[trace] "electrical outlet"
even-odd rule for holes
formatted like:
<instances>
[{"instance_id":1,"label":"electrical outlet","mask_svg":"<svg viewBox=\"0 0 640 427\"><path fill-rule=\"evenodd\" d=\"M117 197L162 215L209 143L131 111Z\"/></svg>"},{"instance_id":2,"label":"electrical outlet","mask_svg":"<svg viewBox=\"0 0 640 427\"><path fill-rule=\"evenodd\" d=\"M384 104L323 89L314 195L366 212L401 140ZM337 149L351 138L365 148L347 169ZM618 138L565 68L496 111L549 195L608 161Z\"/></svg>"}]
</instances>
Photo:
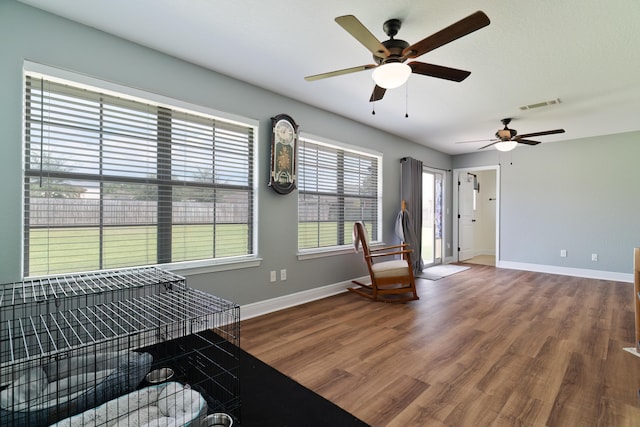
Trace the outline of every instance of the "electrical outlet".
<instances>
[{"instance_id":1,"label":"electrical outlet","mask_svg":"<svg viewBox=\"0 0 640 427\"><path fill-rule=\"evenodd\" d=\"M592 261L594 262L598 261L598 254L596 253L592 253L591 258Z\"/></svg>"},{"instance_id":2,"label":"electrical outlet","mask_svg":"<svg viewBox=\"0 0 640 427\"><path fill-rule=\"evenodd\" d=\"M281 281L285 281L287 278L287 273L286 269L281 269L280 272L280 279Z\"/></svg>"},{"instance_id":3,"label":"electrical outlet","mask_svg":"<svg viewBox=\"0 0 640 427\"><path fill-rule=\"evenodd\" d=\"M567 257L567 251L566 249L562 249L560 252L560 256L563 257Z\"/></svg>"},{"instance_id":4,"label":"electrical outlet","mask_svg":"<svg viewBox=\"0 0 640 427\"><path fill-rule=\"evenodd\" d=\"M275 270L270 272L270 282L275 282L277 279L276 272Z\"/></svg>"}]
</instances>

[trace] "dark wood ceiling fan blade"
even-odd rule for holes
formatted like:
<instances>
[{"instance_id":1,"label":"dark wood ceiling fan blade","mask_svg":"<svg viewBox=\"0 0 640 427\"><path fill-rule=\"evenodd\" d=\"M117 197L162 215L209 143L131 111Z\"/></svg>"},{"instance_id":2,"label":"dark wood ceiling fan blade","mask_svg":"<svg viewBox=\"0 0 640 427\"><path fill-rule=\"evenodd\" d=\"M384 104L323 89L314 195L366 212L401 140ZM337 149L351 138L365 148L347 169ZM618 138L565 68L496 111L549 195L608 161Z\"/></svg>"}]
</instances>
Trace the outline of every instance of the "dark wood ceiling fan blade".
<instances>
[{"instance_id":1,"label":"dark wood ceiling fan blade","mask_svg":"<svg viewBox=\"0 0 640 427\"><path fill-rule=\"evenodd\" d=\"M553 130L538 132L530 133L528 134L518 135L517 138L525 138L541 136L555 134L563 133L566 131L563 129L555 129L557 130Z\"/></svg>"},{"instance_id":2,"label":"dark wood ceiling fan blade","mask_svg":"<svg viewBox=\"0 0 640 427\"><path fill-rule=\"evenodd\" d=\"M378 65L370 64L339 70L313 75L304 77L306 81L313 81L326 78L352 73L362 71L376 67Z\"/></svg>"},{"instance_id":3,"label":"dark wood ceiling fan blade","mask_svg":"<svg viewBox=\"0 0 640 427\"><path fill-rule=\"evenodd\" d=\"M412 72L418 74L459 82L460 82L467 78L472 72L437 65L414 61L408 64L412 68Z\"/></svg>"},{"instance_id":4,"label":"dark wood ceiling fan blade","mask_svg":"<svg viewBox=\"0 0 640 427\"><path fill-rule=\"evenodd\" d=\"M415 58L446 44L470 33L489 25L490 21L486 14L481 11L476 12L436 33L404 49L403 53L403 57L408 58Z\"/></svg>"},{"instance_id":5,"label":"dark wood ceiling fan blade","mask_svg":"<svg viewBox=\"0 0 640 427\"><path fill-rule=\"evenodd\" d=\"M335 18L336 23L337 23L357 40L377 57L382 58L387 58L390 54L389 50L354 16L352 15L346 15Z\"/></svg>"},{"instance_id":6,"label":"dark wood ceiling fan blade","mask_svg":"<svg viewBox=\"0 0 640 427\"><path fill-rule=\"evenodd\" d=\"M536 141L524 139L520 139L513 139L519 143L522 143L528 145L537 145L541 143L540 141Z\"/></svg>"},{"instance_id":7,"label":"dark wood ceiling fan blade","mask_svg":"<svg viewBox=\"0 0 640 427\"><path fill-rule=\"evenodd\" d=\"M372 93L370 100L370 102L381 100L386 92L386 89L376 85Z\"/></svg>"},{"instance_id":8,"label":"dark wood ceiling fan blade","mask_svg":"<svg viewBox=\"0 0 640 427\"><path fill-rule=\"evenodd\" d=\"M500 140L494 139L480 139L476 140L471 140L461 141L457 141L456 144L474 143L481 142L486 142L493 141L497 142Z\"/></svg>"}]
</instances>

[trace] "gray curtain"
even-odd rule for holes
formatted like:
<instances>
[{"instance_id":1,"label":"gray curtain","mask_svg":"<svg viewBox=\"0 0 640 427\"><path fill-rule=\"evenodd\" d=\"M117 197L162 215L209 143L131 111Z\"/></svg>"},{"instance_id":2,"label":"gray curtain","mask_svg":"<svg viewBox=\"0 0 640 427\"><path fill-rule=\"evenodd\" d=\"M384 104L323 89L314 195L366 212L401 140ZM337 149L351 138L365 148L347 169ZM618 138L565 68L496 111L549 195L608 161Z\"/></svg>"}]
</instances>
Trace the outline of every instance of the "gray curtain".
<instances>
[{"instance_id":1,"label":"gray curtain","mask_svg":"<svg viewBox=\"0 0 640 427\"><path fill-rule=\"evenodd\" d=\"M402 222L403 234L404 236L403 241L409 245L413 249L412 260L414 267L414 272L418 273L421 272L424 265L421 254L422 220L422 184L423 162L409 157L405 157L400 160L401 166L401 198L405 203L405 211L399 213L399 218Z\"/></svg>"}]
</instances>

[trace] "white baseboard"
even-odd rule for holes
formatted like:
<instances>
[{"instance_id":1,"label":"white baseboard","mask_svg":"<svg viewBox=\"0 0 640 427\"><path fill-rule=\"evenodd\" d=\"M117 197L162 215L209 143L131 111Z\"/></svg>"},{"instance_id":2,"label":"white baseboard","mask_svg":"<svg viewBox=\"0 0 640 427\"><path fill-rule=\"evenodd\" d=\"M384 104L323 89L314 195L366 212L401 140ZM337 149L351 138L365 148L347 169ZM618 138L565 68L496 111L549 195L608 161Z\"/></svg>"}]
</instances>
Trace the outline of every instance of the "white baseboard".
<instances>
[{"instance_id":1,"label":"white baseboard","mask_svg":"<svg viewBox=\"0 0 640 427\"><path fill-rule=\"evenodd\" d=\"M496 267L503 268L520 270L538 272L588 278L633 283L633 274L595 270L554 266L505 261L504 261L496 261Z\"/></svg>"},{"instance_id":2,"label":"white baseboard","mask_svg":"<svg viewBox=\"0 0 640 427\"><path fill-rule=\"evenodd\" d=\"M350 279L346 281L320 287L274 298L240 306L241 320L245 320L262 315L327 297L347 291L347 288L353 285ZM362 276L364 277L352 279L355 280L364 281L368 280L368 276Z\"/></svg>"}]
</instances>

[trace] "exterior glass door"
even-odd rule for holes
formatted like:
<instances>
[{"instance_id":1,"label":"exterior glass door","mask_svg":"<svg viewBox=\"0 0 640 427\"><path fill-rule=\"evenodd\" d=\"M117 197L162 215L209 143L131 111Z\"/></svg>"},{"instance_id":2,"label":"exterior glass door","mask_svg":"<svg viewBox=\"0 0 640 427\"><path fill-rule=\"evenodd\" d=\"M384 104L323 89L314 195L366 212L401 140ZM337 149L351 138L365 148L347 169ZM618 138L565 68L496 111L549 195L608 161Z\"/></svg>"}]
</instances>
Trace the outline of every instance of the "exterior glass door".
<instances>
[{"instance_id":1,"label":"exterior glass door","mask_svg":"<svg viewBox=\"0 0 640 427\"><path fill-rule=\"evenodd\" d=\"M422 256L425 268L433 265L442 263L443 223L442 224L443 190L443 176L441 173L428 170L423 170L422 181L422 204L423 208L422 215Z\"/></svg>"}]
</instances>

